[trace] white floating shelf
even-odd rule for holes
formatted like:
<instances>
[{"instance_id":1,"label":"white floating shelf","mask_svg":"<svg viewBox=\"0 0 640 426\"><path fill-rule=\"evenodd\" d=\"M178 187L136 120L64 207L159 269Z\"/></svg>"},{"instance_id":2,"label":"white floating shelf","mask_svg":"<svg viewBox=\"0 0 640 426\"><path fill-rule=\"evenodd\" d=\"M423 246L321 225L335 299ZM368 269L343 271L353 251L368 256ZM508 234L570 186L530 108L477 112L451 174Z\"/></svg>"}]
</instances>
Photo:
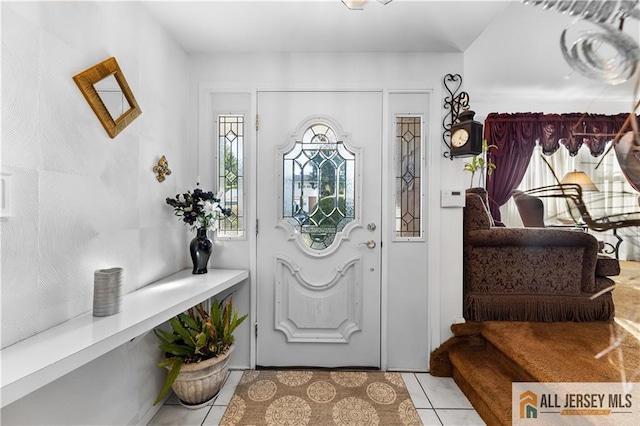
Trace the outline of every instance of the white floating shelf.
<instances>
[{"instance_id":1,"label":"white floating shelf","mask_svg":"<svg viewBox=\"0 0 640 426\"><path fill-rule=\"evenodd\" d=\"M218 294L247 279L250 274L245 270L232 270L210 269L207 274L193 275L190 269L185 269L131 293L123 297L122 312L108 317L94 317L91 311L23 340L0 351L1 374L0 381L0 400L3 407L152 329L193 306Z\"/></svg>"}]
</instances>

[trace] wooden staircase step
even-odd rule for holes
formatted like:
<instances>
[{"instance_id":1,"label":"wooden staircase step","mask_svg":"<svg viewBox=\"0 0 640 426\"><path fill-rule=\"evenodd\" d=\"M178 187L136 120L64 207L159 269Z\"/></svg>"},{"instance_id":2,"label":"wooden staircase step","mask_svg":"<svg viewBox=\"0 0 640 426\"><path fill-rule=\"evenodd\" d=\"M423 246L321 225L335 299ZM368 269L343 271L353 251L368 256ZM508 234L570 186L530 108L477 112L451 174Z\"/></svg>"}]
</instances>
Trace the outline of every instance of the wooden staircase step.
<instances>
[{"instance_id":1,"label":"wooden staircase step","mask_svg":"<svg viewBox=\"0 0 640 426\"><path fill-rule=\"evenodd\" d=\"M453 343L442 346L448 354L450 374L485 422L489 425L511 425L511 383L516 382L619 382L624 374L628 377L640 362L640 341L615 324L603 322L577 323L486 322L479 324L464 324L456 327ZM613 334L621 339L620 346L607 356L596 358L596 354L608 346ZM459 340L472 338L473 345Z\"/></svg>"},{"instance_id":2,"label":"wooden staircase step","mask_svg":"<svg viewBox=\"0 0 640 426\"><path fill-rule=\"evenodd\" d=\"M451 349L450 357L453 368L453 377L457 384L470 401L478 413L488 425L511 425L511 390L512 382L533 381L529 374L518 367L503 354L489 343L483 348L476 348L462 347Z\"/></svg>"},{"instance_id":3,"label":"wooden staircase step","mask_svg":"<svg viewBox=\"0 0 640 426\"><path fill-rule=\"evenodd\" d=\"M541 382L621 382L620 368L611 363L609 357L596 358L596 354L607 348L611 341L612 325L604 322L578 323L545 323L485 322L481 331L482 337L490 344L509 357L515 365L529 373L534 381ZM638 340L626 338L620 346L627 364L634 365L632 359L638 360ZM567 354L571 354L571 362L567 364Z\"/></svg>"}]
</instances>

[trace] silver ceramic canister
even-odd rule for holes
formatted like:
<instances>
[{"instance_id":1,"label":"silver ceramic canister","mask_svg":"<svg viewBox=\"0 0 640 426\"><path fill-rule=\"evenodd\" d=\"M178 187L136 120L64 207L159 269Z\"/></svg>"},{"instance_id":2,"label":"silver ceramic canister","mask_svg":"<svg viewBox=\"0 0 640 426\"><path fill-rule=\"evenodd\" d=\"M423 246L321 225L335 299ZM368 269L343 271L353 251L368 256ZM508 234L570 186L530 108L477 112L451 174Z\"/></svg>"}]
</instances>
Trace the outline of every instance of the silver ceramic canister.
<instances>
[{"instance_id":1,"label":"silver ceramic canister","mask_svg":"<svg viewBox=\"0 0 640 426\"><path fill-rule=\"evenodd\" d=\"M109 316L117 313L122 310L122 298L123 268L119 267L96 270L94 274L93 314L93 316L101 317L102 316Z\"/></svg>"}]
</instances>

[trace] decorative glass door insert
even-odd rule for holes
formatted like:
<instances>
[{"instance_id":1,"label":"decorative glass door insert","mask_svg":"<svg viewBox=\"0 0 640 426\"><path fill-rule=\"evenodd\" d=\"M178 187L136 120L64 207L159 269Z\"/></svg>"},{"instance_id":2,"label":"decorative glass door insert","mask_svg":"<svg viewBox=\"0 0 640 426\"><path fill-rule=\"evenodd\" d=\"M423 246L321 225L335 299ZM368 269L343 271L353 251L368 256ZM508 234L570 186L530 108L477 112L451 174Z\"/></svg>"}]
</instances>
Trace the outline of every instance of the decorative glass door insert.
<instances>
[{"instance_id":1,"label":"decorative glass door insert","mask_svg":"<svg viewBox=\"0 0 640 426\"><path fill-rule=\"evenodd\" d=\"M308 126L300 140L296 140L291 149L283 155L283 219L301 234L303 243L312 250L323 251L332 245L337 234L344 230L347 225L356 219L356 155L338 138L332 126L324 122L318 122Z\"/></svg>"},{"instance_id":2,"label":"decorative glass door insert","mask_svg":"<svg viewBox=\"0 0 640 426\"><path fill-rule=\"evenodd\" d=\"M217 237L236 238L244 238L244 139L245 121L243 115L221 115L217 117L218 127L218 187L223 191L222 204L232 210L232 215L225 217L219 221L219 227L217 233Z\"/></svg>"},{"instance_id":3,"label":"decorative glass door insert","mask_svg":"<svg viewBox=\"0 0 640 426\"><path fill-rule=\"evenodd\" d=\"M396 116L395 153L394 159L395 183L395 240L412 240L422 238L422 222L421 218L422 204L421 171L422 159L422 116Z\"/></svg>"}]
</instances>

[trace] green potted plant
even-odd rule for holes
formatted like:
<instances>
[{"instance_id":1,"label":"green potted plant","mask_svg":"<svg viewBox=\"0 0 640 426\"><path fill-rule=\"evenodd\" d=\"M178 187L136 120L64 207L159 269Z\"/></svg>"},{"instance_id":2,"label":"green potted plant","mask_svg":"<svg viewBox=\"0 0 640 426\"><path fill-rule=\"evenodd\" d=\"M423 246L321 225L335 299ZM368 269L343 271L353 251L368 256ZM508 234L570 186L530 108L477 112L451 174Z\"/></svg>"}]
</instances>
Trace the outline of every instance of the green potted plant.
<instances>
[{"instance_id":1,"label":"green potted plant","mask_svg":"<svg viewBox=\"0 0 640 426\"><path fill-rule=\"evenodd\" d=\"M163 387L155 400L154 405L158 404L172 388L183 405L200 405L207 402L218 393L224 381L228 368L229 357L234 348L234 330L247 318L247 314L240 317L234 307L232 297L225 301L212 300L210 312L207 312L202 303L170 319L172 333L158 328L153 331L160 341L160 347L166 358L157 365L169 370L168 375Z\"/></svg>"},{"instance_id":2,"label":"green potted plant","mask_svg":"<svg viewBox=\"0 0 640 426\"><path fill-rule=\"evenodd\" d=\"M489 145L486 139L482 139L482 153L479 155L474 155L470 162L465 162L463 170L471 172L471 176L470 187L474 187L474 177L476 172L479 172L478 186L483 187L485 186L485 169L487 176L490 176L497 166L486 157L492 147L496 149L499 148L494 144Z\"/></svg>"}]
</instances>

